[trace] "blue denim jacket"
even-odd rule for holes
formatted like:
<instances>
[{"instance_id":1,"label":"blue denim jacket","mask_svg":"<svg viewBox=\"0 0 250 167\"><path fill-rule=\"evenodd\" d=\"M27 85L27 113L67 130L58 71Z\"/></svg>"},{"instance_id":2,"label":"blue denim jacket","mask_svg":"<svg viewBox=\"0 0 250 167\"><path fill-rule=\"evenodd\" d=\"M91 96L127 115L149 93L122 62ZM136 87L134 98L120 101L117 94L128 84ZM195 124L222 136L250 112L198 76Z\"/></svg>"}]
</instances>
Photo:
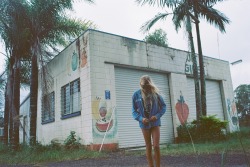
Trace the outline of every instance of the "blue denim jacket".
<instances>
[{"instance_id":1,"label":"blue denim jacket","mask_svg":"<svg viewBox=\"0 0 250 167\"><path fill-rule=\"evenodd\" d=\"M139 124L140 128L147 129L148 129L155 126L161 126L161 121L160 119L162 115L166 112L166 105L161 95L158 95L158 98L159 102L153 102L152 106L152 110L150 113L149 119L152 116L156 116L157 118L157 120L153 122L149 122L149 124L148 125L144 125L142 122L143 118L145 118L143 102L141 92L141 90L138 90L133 94L132 99L132 115L135 120L139 121Z\"/></svg>"}]
</instances>

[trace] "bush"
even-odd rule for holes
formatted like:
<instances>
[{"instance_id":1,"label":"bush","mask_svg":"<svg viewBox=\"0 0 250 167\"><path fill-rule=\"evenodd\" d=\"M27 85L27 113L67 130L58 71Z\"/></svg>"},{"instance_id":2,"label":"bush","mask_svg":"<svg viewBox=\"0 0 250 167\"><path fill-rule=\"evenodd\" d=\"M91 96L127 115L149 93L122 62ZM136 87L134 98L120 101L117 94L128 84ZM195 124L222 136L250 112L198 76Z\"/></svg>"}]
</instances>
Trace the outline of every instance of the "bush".
<instances>
[{"instance_id":1,"label":"bush","mask_svg":"<svg viewBox=\"0 0 250 167\"><path fill-rule=\"evenodd\" d=\"M177 141L179 143L186 143L191 142L191 138L190 135L193 136L195 135L195 131L196 127L192 124L190 123L186 123L186 124L178 126L177 129L178 136Z\"/></svg>"},{"instance_id":2,"label":"bush","mask_svg":"<svg viewBox=\"0 0 250 167\"><path fill-rule=\"evenodd\" d=\"M225 132L228 121L222 121L214 116L205 116L201 117L199 121L195 120L190 123L184 124L186 125L181 125L178 127L177 128L178 138L178 142L190 142L192 136L193 141L197 142L216 141L225 140L226 136ZM191 138L190 136L191 134Z\"/></svg>"},{"instance_id":3,"label":"bush","mask_svg":"<svg viewBox=\"0 0 250 167\"><path fill-rule=\"evenodd\" d=\"M80 145L79 139L80 141L80 138L76 139L76 133L75 135L76 132L75 131L71 131L70 134L64 142L65 147L68 149L72 149L79 148L81 144Z\"/></svg>"}]
</instances>

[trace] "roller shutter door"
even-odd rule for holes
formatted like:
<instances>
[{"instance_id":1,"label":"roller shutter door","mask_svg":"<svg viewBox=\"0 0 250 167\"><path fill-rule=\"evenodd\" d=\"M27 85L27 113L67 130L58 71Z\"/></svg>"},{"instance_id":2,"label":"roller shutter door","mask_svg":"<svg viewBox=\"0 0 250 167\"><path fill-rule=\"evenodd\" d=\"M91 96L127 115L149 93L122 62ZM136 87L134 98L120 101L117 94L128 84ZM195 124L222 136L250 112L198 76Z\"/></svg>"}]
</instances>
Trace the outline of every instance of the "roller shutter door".
<instances>
[{"instance_id":1,"label":"roller shutter door","mask_svg":"<svg viewBox=\"0 0 250 167\"><path fill-rule=\"evenodd\" d=\"M161 121L161 125L162 123L161 129L160 144L171 143L174 137L173 134L173 130L172 113L170 107L170 101L168 81L167 75L159 73L137 70L115 67L116 103L117 122L118 130L118 136L119 148L138 147L145 146L143 136L141 130L137 121L133 119L132 114L132 96L135 91L139 89L139 80L142 75L149 75L153 80L160 90L167 105L167 112L162 116Z\"/></svg>"},{"instance_id":2,"label":"roller shutter door","mask_svg":"<svg viewBox=\"0 0 250 167\"><path fill-rule=\"evenodd\" d=\"M224 120L224 115L222 103L222 99L221 95L220 86L218 81L206 80L206 89L207 111L207 115L216 115L216 117L222 120ZM195 93L194 82L193 78L188 78L188 91L189 95L187 99L186 97L186 100L188 104L190 113L188 120L189 122L195 119L196 119L196 112Z\"/></svg>"}]
</instances>

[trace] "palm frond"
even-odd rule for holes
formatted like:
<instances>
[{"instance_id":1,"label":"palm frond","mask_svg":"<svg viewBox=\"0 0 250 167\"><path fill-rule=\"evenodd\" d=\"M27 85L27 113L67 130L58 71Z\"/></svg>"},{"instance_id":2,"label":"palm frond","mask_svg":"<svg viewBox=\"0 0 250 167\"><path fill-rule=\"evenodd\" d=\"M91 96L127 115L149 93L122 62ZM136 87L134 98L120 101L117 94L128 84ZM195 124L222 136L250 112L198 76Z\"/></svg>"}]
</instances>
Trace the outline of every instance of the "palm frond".
<instances>
[{"instance_id":1,"label":"palm frond","mask_svg":"<svg viewBox=\"0 0 250 167\"><path fill-rule=\"evenodd\" d=\"M185 4L187 3L182 3L178 5L174 10L174 12L172 20L174 24L176 32L177 30L178 32L179 28L181 28L181 23L184 22L185 22L185 17L189 14L189 10L190 10L188 5Z\"/></svg>"},{"instance_id":2,"label":"palm frond","mask_svg":"<svg viewBox=\"0 0 250 167\"><path fill-rule=\"evenodd\" d=\"M136 0L137 3L141 5L143 5L147 4L151 6L158 5L156 6L163 7L168 7L173 9L173 8L177 6L177 4L179 4L183 2L183 0Z\"/></svg>"},{"instance_id":3,"label":"palm frond","mask_svg":"<svg viewBox=\"0 0 250 167\"><path fill-rule=\"evenodd\" d=\"M226 1L224 0L199 0L199 3L204 4L209 6L212 5L212 6L219 2Z\"/></svg>"},{"instance_id":4,"label":"palm frond","mask_svg":"<svg viewBox=\"0 0 250 167\"><path fill-rule=\"evenodd\" d=\"M160 20L162 20L166 19L167 16L171 14L172 13L158 13L155 17L143 24L141 28L141 31L145 33L150 30L153 25Z\"/></svg>"},{"instance_id":5,"label":"palm frond","mask_svg":"<svg viewBox=\"0 0 250 167\"><path fill-rule=\"evenodd\" d=\"M225 24L229 24L230 22L230 21L224 14L217 10L211 7L208 7L203 5L199 5L200 11L199 9L199 13L198 13L200 17L205 18L209 23L214 25L214 26L218 27L221 32L226 32L225 28Z\"/></svg>"}]
</instances>

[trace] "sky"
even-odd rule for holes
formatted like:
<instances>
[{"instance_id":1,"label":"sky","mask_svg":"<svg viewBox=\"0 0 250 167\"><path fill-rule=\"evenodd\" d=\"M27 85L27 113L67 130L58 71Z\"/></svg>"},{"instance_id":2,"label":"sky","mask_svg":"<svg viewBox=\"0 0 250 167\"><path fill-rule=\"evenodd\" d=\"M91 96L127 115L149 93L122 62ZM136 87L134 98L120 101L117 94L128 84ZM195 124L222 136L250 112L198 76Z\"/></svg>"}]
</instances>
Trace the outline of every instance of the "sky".
<instances>
[{"instance_id":1,"label":"sky","mask_svg":"<svg viewBox=\"0 0 250 167\"><path fill-rule=\"evenodd\" d=\"M230 24L226 25L226 33L222 33L216 28L203 20L201 20L200 27L203 55L219 59L225 60L231 63L241 59L242 63L230 65L232 80L234 89L241 84L250 84L250 41L249 43L250 35L250 23L245 18L250 15L250 0L225 0L214 6L214 8L220 11L230 19ZM147 5L141 6L136 3L135 0L96 0L94 5L90 5L82 2L75 5L75 9L74 16L80 17L82 19L87 19L93 21L97 26L98 30L114 34L141 40L147 35L140 31L140 27L147 21L160 12L171 12L170 10L157 7L157 6L151 7ZM187 39L187 35L183 29L180 29L177 33L175 30L170 17L164 20L152 27L151 34L155 29L162 28L167 34L168 42L170 47L188 51ZM196 34L194 30L193 34L196 43Z\"/></svg>"},{"instance_id":2,"label":"sky","mask_svg":"<svg viewBox=\"0 0 250 167\"><path fill-rule=\"evenodd\" d=\"M200 27L202 47L203 55L206 56L228 61L230 63L234 62L238 60L242 60L242 62L234 65L230 65L232 80L234 89L241 84L250 84L250 40L250 22L246 20L250 14L250 0L224 0L213 7L226 15L231 20L230 24L226 25L226 33L222 33L212 25L201 19ZM74 6L74 11L70 13L72 17L78 18L84 20L91 20L96 25L98 30L122 36L140 40L143 40L147 34L140 31L140 27L147 21L152 18L157 14L161 12L172 12L169 10L160 8L156 6L150 6L146 5L142 6L138 5L134 0L95 0L95 4L90 4L83 1L77 1ZM156 29L162 28L167 34L168 43L170 47L188 51L187 36L183 28L176 32L172 23L171 16L153 26L149 33L152 33ZM3 70L4 62L4 55L0 53L0 74ZM22 98L27 95L27 91L22 91L21 94ZM0 46L0 52L4 52L2 44ZM194 42L196 42L195 30L194 32Z\"/></svg>"}]
</instances>

